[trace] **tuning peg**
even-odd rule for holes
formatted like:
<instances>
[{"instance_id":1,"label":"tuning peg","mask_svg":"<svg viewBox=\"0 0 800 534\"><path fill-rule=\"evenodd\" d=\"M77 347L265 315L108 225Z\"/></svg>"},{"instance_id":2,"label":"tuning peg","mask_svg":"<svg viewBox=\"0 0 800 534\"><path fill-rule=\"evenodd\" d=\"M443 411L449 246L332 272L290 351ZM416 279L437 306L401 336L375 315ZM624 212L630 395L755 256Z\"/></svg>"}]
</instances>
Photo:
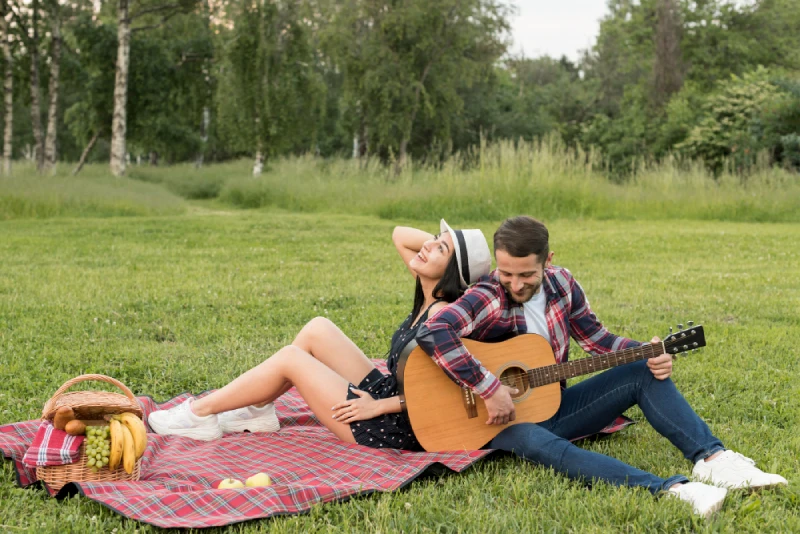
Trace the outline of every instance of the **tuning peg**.
<instances>
[{"instance_id":1,"label":"tuning peg","mask_svg":"<svg viewBox=\"0 0 800 534\"><path fill-rule=\"evenodd\" d=\"M683 324L678 324L677 326L679 330L682 330L683 328Z\"/></svg>"},{"instance_id":2,"label":"tuning peg","mask_svg":"<svg viewBox=\"0 0 800 534\"><path fill-rule=\"evenodd\" d=\"M688 321L688 326L691 327L695 324L694 323L693 321Z\"/></svg>"},{"instance_id":3,"label":"tuning peg","mask_svg":"<svg viewBox=\"0 0 800 534\"><path fill-rule=\"evenodd\" d=\"M671 325L669 328L670 336L673 332L673 329Z\"/></svg>"}]
</instances>

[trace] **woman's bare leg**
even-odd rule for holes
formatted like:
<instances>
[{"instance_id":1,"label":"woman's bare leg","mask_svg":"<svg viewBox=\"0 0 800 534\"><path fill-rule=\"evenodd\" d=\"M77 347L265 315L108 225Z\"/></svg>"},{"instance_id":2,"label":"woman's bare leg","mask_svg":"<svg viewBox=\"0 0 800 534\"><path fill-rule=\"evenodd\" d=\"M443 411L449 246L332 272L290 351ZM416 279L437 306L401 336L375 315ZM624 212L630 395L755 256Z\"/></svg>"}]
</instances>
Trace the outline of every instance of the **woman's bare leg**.
<instances>
[{"instance_id":1,"label":"woman's bare leg","mask_svg":"<svg viewBox=\"0 0 800 534\"><path fill-rule=\"evenodd\" d=\"M329 319L322 317L316 317L307 323L296 337L292 344L307 353L313 356L351 383L357 385L375 368L373 364L352 340L348 337ZM287 383L275 398L279 397L294 385ZM254 405L260 408L269 402L261 402Z\"/></svg>"},{"instance_id":2,"label":"woman's bare leg","mask_svg":"<svg viewBox=\"0 0 800 534\"><path fill-rule=\"evenodd\" d=\"M292 386L296 387L318 419L340 439L354 444L354 439L349 425L333 420L331 409L334 405L345 400L347 396L349 381L335 372L329 367L306 352L295 346L287 346L257 366L244 373L222 388L200 399L195 400L192 405L192 411L199 416L204 416L256 404L272 402Z\"/></svg>"},{"instance_id":3,"label":"woman's bare leg","mask_svg":"<svg viewBox=\"0 0 800 534\"><path fill-rule=\"evenodd\" d=\"M313 356L354 385L358 385L375 367L370 360L333 322L323 317L316 317L307 323L291 344Z\"/></svg>"}]
</instances>

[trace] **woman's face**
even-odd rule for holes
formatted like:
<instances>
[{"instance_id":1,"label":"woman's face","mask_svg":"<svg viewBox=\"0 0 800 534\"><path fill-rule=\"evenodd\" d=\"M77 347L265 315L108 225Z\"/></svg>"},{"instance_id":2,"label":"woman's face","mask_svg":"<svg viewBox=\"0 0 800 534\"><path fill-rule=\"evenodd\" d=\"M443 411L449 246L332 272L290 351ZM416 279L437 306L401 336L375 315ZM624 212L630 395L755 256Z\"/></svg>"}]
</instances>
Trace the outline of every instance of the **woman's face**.
<instances>
[{"instance_id":1,"label":"woman's face","mask_svg":"<svg viewBox=\"0 0 800 534\"><path fill-rule=\"evenodd\" d=\"M409 265L419 276L434 279L440 279L443 275L449 261L454 253L452 238L447 231L425 242L422 247L419 253L410 261Z\"/></svg>"}]
</instances>

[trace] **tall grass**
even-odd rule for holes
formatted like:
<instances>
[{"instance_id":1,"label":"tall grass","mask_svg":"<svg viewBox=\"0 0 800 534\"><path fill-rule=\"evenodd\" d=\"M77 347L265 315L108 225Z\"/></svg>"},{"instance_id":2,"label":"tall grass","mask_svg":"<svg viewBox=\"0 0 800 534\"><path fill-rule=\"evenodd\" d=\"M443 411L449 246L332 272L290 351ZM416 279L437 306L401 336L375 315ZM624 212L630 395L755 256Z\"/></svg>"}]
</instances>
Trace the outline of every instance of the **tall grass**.
<instances>
[{"instance_id":1,"label":"tall grass","mask_svg":"<svg viewBox=\"0 0 800 534\"><path fill-rule=\"evenodd\" d=\"M626 182L618 183L607 178L600 159L595 153L569 149L553 137L540 142L499 142L456 155L437 165L411 165L396 177L390 170L374 161L362 162L342 159L324 160L310 156L290 157L272 162L270 169L258 179L249 175L249 166L242 162L240 167L230 166L231 177L220 190L220 199L237 206L250 208L272 206L298 211L318 211L370 214L386 218L434 219L443 213L455 213L467 220L496 220L514 213L531 213L543 218L650 219L689 219L781 222L800 220L800 176L781 169L762 165L746 177L728 172L716 177L709 173L702 164L668 159L659 163L642 164Z\"/></svg>"},{"instance_id":2,"label":"tall grass","mask_svg":"<svg viewBox=\"0 0 800 534\"><path fill-rule=\"evenodd\" d=\"M65 166L54 175L39 175L32 164L15 163L12 176L0 176L0 220L23 218L44 218L60 216L94 216L98 217L177 214L185 211L185 203L183 199L159 186L111 176L106 165L87 166L80 175L73 177Z\"/></svg>"},{"instance_id":3,"label":"tall grass","mask_svg":"<svg viewBox=\"0 0 800 534\"><path fill-rule=\"evenodd\" d=\"M29 167L17 166L14 178L0 178L0 218L39 217L62 215L127 215L173 213L184 209L178 197L189 199L216 199L238 208L276 207L298 212L324 212L374 215L389 219L432 220L447 212L466 220L498 220L515 213L528 213L544 219L567 218L642 220L675 219L724 220L758 222L800 222L800 175L762 163L745 176L728 170L715 177L699 162L685 162L670 158L656 163L638 162L633 175L621 182L608 176L601 157L594 152L567 148L556 136L535 142L500 142L480 145L436 163L407 165L399 175L376 160L324 159L309 155L286 157L271 161L262 177L252 177L251 162L243 160L195 168L191 163L167 167L131 166L127 175L134 180L110 178L105 166L89 166L78 179L70 176L40 177Z\"/></svg>"}]
</instances>

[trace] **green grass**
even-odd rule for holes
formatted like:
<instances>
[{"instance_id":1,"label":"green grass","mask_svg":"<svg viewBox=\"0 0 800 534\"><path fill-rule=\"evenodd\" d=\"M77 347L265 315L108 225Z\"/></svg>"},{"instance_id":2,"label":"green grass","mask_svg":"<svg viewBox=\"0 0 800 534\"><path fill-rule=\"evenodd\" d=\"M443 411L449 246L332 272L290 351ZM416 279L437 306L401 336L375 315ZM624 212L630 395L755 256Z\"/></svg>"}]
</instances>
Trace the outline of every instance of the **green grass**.
<instances>
[{"instance_id":1,"label":"green grass","mask_svg":"<svg viewBox=\"0 0 800 534\"><path fill-rule=\"evenodd\" d=\"M325 160L308 156L282 158L271 162L267 171L258 179L250 175L251 162L241 161L197 170L188 165L167 169L144 169L131 172L148 173L148 180L163 182L172 190L190 198L209 198L208 192L218 189L220 201L242 208L276 207L293 211L372 215L388 219L434 220L442 210L474 220L497 220L514 213L532 213L542 218L573 218L647 220L685 219L766 222L800 222L800 175L764 165L746 177L728 173L713 178L700 163L687 163L670 159L658 164L642 165L632 177L620 184L608 179L596 155L567 149L554 138L539 143L518 143L502 142L477 148L469 153L455 155L440 165L412 165L398 176L374 160L363 163L347 159Z\"/></svg>"},{"instance_id":2,"label":"green grass","mask_svg":"<svg viewBox=\"0 0 800 534\"><path fill-rule=\"evenodd\" d=\"M411 307L412 285L389 240L395 222L369 216L266 211L216 211L209 205L182 216L16 220L0 222L0 384L0 424L36 418L51 393L66 380L87 371L113 375L137 393L164 399L189 389L196 392L221 386L291 340L304 323L318 314L331 318L371 357L385 354L391 334ZM436 476L417 481L404 490L318 506L307 515L251 522L231 527L225 532L737 532L800 531L800 433L797 341L800 337L800 250L800 226L793 224L749 224L690 221L591 221L556 219L548 221L557 263L571 269L584 286L596 312L614 332L643 340L666 332L668 325L691 320L704 323L709 346L703 353L678 360L674 376L681 390L724 443L790 479L786 490L731 494L714 522L703 523L680 501L654 499L649 493L597 484L590 490L542 468L510 458L483 462L459 475ZM17 489L10 462L3 462L0 477L0 530L11 532L156 532L155 528L130 521L83 497L58 503L41 491ZM691 466L633 410L629 413L640 423L613 437L582 445L663 476L690 472ZM499 220L469 221L458 211L436 210L453 225L477 225L490 237ZM435 231L434 222L402 221Z\"/></svg>"},{"instance_id":3,"label":"green grass","mask_svg":"<svg viewBox=\"0 0 800 534\"><path fill-rule=\"evenodd\" d=\"M179 214L187 209L183 198L166 190L160 186L124 178L115 178L109 174L107 166L94 165L88 166L77 176L72 176L67 164L62 164L55 175L39 175L31 164L14 162L12 176L0 175L0 220L28 218L133 216Z\"/></svg>"},{"instance_id":4,"label":"green grass","mask_svg":"<svg viewBox=\"0 0 800 534\"><path fill-rule=\"evenodd\" d=\"M635 173L622 182L609 179L597 154L568 149L554 137L533 143L498 142L455 155L438 164L409 164L399 176L375 159L361 162L344 158L321 159L309 155L284 157L270 161L262 177L251 176L252 162L244 160L196 167L192 164L158 167L129 165L126 179L110 177L107 165L89 165L75 178L64 164L56 177L41 177L25 164L15 165L14 178L0 178L0 219L65 216L161 215L181 212L185 207L181 199L209 201L232 208L279 208L297 212L370 215L392 220L400 218L434 221L440 212L454 213L471 220L494 221L515 213L531 213L541 218L577 218L601 220L700 220L766 222L800 222L800 175L762 163L746 176L725 172L714 178L701 164L667 159L661 163L641 164Z\"/></svg>"}]
</instances>

